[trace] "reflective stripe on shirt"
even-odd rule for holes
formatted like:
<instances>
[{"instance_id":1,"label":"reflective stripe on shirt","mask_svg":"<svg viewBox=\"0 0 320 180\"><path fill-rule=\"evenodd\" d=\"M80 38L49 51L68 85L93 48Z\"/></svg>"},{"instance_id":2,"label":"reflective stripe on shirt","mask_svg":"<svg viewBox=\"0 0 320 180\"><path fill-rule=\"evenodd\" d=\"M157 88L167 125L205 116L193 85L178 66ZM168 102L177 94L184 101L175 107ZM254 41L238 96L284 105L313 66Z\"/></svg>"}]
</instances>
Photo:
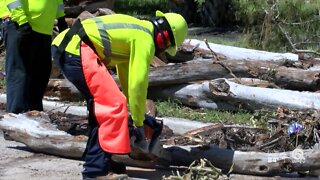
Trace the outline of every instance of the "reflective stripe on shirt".
<instances>
[{"instance_id":1,"label":"reflective stripe on shirt","mask_svg":"<svg viewBox=\"0 0 320 180\"><path fill-rule=\"evenodd\" d=\"M109 59L110 58L112 54L109 36L108 35L107 30L120 29L132 29L141 30L151 35L152 37L152 34L150 30L146 28L136 24L122 23L110 23L108 24L104 23L102 19L98 17L97 18L93 18L93 19L96 23L99 33L102 44L104 48L103 55L104 53L105 57Z\"/></svg>"},{"instance_id":2,"label":"reflective stripe on shirt","mask_svg":"<svg viewBox=\"0 0 320 180\"><path fill-rule=\"evenodd\" d=\"M64 11L64 5L59 5L57 8L58 11Z\"/></svg>"},{"instance_id":3,"label":"reflective stripe on shirt","mask_svg":"<svg viewBox=\"0 0 320 180\"><path fill-rule=\"evenodd\" d=\"M20 1L15 1L7 5L8 8L11 12L14 8L21 7L22 7L22 5Z\"/></svg>"}]
</instances>

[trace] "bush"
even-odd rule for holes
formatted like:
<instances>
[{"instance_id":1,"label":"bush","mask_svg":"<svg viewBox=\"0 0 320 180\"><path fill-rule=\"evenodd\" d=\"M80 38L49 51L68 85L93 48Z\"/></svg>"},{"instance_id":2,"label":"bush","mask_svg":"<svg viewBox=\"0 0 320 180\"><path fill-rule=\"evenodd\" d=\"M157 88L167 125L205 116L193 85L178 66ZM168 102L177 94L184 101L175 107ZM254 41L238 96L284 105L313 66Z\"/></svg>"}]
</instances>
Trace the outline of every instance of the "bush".
<instances>
[{"instance_id":1,"label":"bush","mask_svg":"<svg viewBox=\"0 0 320 180\"><path fill-rule=\"evenodd\" d=\"M320 52L320 30L319 32L320 24L320 2L316 0L244 0L233 0L236 8L236 18L239 24L244 26L245 32L249 35L249 39L251 46L260 49L276 51L290 51L295 48L298 49L303 49L314 50Z\"/></svg>"},{"instance_id":2,"label":"bush","mask_svg":"<svg viewBox=\"0 0 320 180\"><path fill-rule=\"evenodd\" d=\"M114 10L118 13L123 13L133 15L145 15L149 16L154 14L156 10L166 11L167 0L115 0Z\"/></svg>"}]
</instances>

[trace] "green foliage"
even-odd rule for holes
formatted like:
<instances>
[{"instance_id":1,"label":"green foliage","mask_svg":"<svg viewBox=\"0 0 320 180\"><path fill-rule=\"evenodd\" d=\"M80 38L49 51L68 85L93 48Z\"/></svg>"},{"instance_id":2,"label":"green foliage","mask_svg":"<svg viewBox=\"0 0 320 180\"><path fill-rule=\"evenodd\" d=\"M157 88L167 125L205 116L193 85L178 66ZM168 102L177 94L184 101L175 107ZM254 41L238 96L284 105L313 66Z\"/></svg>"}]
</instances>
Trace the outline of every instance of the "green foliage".
<instances>
[{"instance_id":1,"label":"green foliage","mask_svg":"<svg viewBox=\"0 0 320 180\"><path fill-rule=\"evenodd\" d=\"M279 13L277 21L287 32L291 38L297 49L312 49L320 52L320 30L319 32L320 26L320 2L317 0L304 1L300 0L287 0L285 1L279 1L278 3Z\"/></svg>"},{"instance_id":2,"label":"green foliage","mask_svg":"<svg viewBox=\"0 0 320 180\"><path fill-rule=\"evenodd\" d=\"M247 26L245 27L250 27L254 25L261 24L261 23L263 20L264 14L264 10L267 6L267 1L265 0L234 0L235 12L236 20L241 24Z\"/></svg>"},{"instance_id":3,"label":"green foliage","mask_svg":"<svg viewBox=\"0 0 320 180\"><path fill-rule=\"evenodd\" d=\"M197 12L200 12L202 7L206 0L194 0L197 6Z\"/></svg>"},{"instance_id":4,"label":"green foliage","mask_svg":"<svg viewBox=\"0 0 320 180\"><path fill-rule=\"evenodd\" d=\"M234 123L254 125L259 125L263 124L264 121L265 123L265 119L260 120L256 114L244 111L235 112L227 111L222 111L206 109L192 109L188 107L184 106L180 103L176 101L170 100L166 101L156 101L157 116L161 117L165 116L181 118L200 121L205 122L213 122Z\"/></svg>"},{"instance_id":5,"label":"green foliage","mask_svg":"<svg viewBox=\"0 0 320 180\"><path fill-rule=\"evenodd\" d=\"M276 112L272 112L264 110L259 110L261 111L257 111L253 113L250 119L251 124L255 127L263 127L267 128L267 121L273 118L276 118Z\"/></svg>"},{"instance_id":6,"label":"green foliage","mask_svg":"<svg viewBox=\"0 0 320 180\"><path fill-rule=\"evenodd\" d=\"M249 42L247 39L247 35L243 34L235 33L225 33L227 34L222 34L211 36L213 35L208 35L204 34L200 35L188 35L188 37L186 38L192 39L205 40L205 38L208 42L213 43L226 45L245 48L250 48L250 44L247 42Z\"/></svg>"},{"instance_id":7,"label":"green foliage","mask_svg":"<svg viewBox=\"0 0 320 180\"><path fill-rule=\"evenodd\" d=\"M319 32L320 24L320 0L243 0L233 0L236 8L236 18L240 24L244 25L246 31L243 31L249 35L249 40L250 46L255 48L273 51L291 51L293 46L297 49L303 49L314 50L320 52L320 30ZM292 45L290 42L291 39Z\"/></svg>"},{"instance_id":8,"label":"green foliage","mask_svg":"<svg viewBox=\"0 0 320 180\"><path fill-rule=\"evenodd\" d=\"M167 1L168 0L116 0L114 6L114 8L115 12L120 13L128 14L133 15L154 15L155 11L157 10L166 11Z\"/></svg>"}]
</instances>

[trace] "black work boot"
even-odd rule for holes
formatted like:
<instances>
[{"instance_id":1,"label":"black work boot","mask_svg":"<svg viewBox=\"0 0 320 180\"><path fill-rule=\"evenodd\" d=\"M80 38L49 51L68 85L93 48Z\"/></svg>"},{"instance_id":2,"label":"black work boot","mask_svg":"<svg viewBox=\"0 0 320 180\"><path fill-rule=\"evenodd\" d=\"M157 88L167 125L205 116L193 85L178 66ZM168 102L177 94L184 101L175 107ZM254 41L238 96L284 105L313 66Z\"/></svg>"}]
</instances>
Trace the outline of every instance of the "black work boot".
<instances>
[{"instance_id":1,"label":"black work boot","mask_svg":"<svg viewBox=\"0 0 320 180\"><path fill-rule=\"evenodd\" d=\"M110 162L110 172L112 172L118 174L126 174L126 167L124 163L120 162L116 162L112 160Z\"/></svg>"},{"instance_id":2,"label":"black work boot","mask_svg":"<svg viewBox=\"0 0 320 180\"><path fill-rule=\"evenodd\" d=\"M97 175L96 180L130 180L130 179L127 174L118 174L111 172L109 173L105 176L98 176Z\"/></svg>"},{"instance_id":3,"label":"black work boot","mask_svg":"<svg viewBox=\"0 0 320 180\"><path fill-rule=\"evenodd\" d=\"M130 179L127 174L118 174L111 172L106 175L100 176L90 177L86 177L82 179L84 180L130 180Z\"/></svg>"}]
</instances>

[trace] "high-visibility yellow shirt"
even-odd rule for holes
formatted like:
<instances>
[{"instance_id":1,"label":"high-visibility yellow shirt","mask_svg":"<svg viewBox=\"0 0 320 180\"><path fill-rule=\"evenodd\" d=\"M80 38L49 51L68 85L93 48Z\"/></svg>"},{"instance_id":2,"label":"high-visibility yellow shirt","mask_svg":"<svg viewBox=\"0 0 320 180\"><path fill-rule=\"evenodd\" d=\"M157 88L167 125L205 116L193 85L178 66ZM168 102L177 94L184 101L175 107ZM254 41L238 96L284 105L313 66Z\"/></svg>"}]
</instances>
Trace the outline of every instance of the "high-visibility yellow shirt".
<instances>
[{"instance_id":1,"label":"high-visibility yellow shirt","mask_svg":"<svg viewBox=\"0 0 320 180\"><path fill-rule=\"evenodd\" d=\"M0 0L0 18L4 18L9 17L10 13L6 5L5 0Z\"/></svg>"},{"instance_id":2,"label":"high-visibility yellow shirt","mask_svg":"<svg viewBox=\"0 0 320 180\"><path fill-rule=\"evenodd\" d=\"M126 95L128 102L132 118L136 126L142 126L146 109L145 104L147 96L148 78L150 64L154 56L155 50L153 34L153 26L150 21L137 19L131 16L120 14L112 14L85 20L81 22L85 32L90 40L93 44L100 59L106 66L116 66L118 75L123 93ZM70 53L77 55L79 55L80 36L74 35L65 50ZM53 41L53 45L58 46L61 42L68 30L66 30L59 34Z\"/></svg>"},{"instance_id":3,"label":"high-visibility yellow shirt","mask_svg":"<svg viewBox=\"0 0 320 180\"><path fill-rule=\"evenodd\" d=\"M56 19L64 16L64 11L63 0L4 0L8 9L10 10L10 16L12 20L16 22L20 25L24 24L28 22L31 26L34 31L44 34L51 35L53 31L54 21Z\"/></svg>"}]
</instances>

